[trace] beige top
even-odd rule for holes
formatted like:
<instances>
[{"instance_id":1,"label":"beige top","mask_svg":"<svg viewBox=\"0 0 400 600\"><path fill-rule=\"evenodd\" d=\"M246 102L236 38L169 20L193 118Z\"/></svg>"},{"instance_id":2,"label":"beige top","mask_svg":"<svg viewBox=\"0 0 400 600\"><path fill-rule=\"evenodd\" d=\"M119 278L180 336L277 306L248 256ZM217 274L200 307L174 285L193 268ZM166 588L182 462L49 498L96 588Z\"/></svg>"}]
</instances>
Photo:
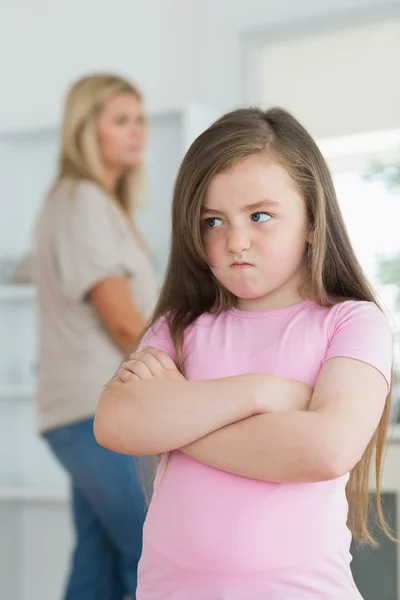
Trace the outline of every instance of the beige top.
<instances>
[{"instance_id":1,"label":"beige top","mask_svg":"<svg viewBox=\"0 0 400 600\"><path fill-rule=\"evenodd\" d=\"M100 391L114 373L122 358L121 352L109 337L92 305L87 299L88 293L95 284L109 277L127 275L130 279L134 301L147 317L151 311L157 296L156 280L150 260L136 241L128 222L119 207L96 185L88 181L74 182L66 179L59 185L46 202L39 217L37 233L35 276L38 292L39 341L38 387L37 394L39 429L43 431L81 420L94 415Z\"/></svg>"}]
</instances>

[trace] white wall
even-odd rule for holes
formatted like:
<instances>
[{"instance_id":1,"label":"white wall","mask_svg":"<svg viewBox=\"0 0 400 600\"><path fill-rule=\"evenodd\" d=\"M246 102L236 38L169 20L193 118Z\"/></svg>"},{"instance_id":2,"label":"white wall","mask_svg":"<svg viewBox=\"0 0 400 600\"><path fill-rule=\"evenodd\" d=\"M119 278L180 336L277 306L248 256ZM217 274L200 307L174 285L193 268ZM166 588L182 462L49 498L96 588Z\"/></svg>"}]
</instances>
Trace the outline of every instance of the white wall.
<instances>
[{"instance_id":1,"label":"white wall","mask_svg":"<svg viewBox=\"0 0 400 600\"><path fill-rule=\"evenodd\" d=\"M193 101L226 109L243 101L243 69L242 40L245 33L267 29L283 23L362 11L380 10L390 5L399 5L399 0L284 0L278 2L274 0L115 0L108 2L93 0L18 0L3 0L0 23L0 69L1 75L0 130L57 123L60 112L60 102L70 81L88 71L102 69L113 69L133 78L144 89L150 109L163 109Z\"/></svg>"},{"instance_id":2,"label":"white wall","mask_svg":"<svg viewBox=\"0 0 400 600\"><path fill-rule=\"evenodd\" d=\"M66 88L73 79L89 71L104 69L115 70L134 79L144 91L150 107L156 109L185 103L193 97L196 86L196 64L194 52L196 41L195 1L179 0L115 0L109 1L87 0L50 1L44 0L3 0L1 8L0 29L0 69L1 75L0 130L54 124L60 113L60 103Z\"/></svg>"},{"instance_id":3,"label":"white wall","mask_svg":"<svg viewBox=\"0 0 400 600\"><path fill-rule=\"evenodd\" d=\"M277 2L273 0L202 0L203 16L200 43L201 48L200 65L200 90L201 100L216 106L230 107L243 102L244 92L242 83L244 79L243 48L243 39L246 34L249 39L255 38L260 33L288 25L295 31L297 22L301 28L309 21L320 20L334 21L339 18L347 19L346 15L354 16L365 13L372 15L390 11L391 7L400 6L400 0L281 0Z\"/></svg>"},{"instance_id":4,"label":"white wall","mask_svg":"<svg viewBox=\"0 0 400 600\"><path fill-rule=\"evenodd\" d=\"M317 139L372 131L391 130L400 127L400 79L392 75L397 72L400 53L400 17L359 24L316 33L307 31L298 35L268 41L262 51L262 105L280 105L289 109L308 129Z\"/></svg>"}]
</instances>

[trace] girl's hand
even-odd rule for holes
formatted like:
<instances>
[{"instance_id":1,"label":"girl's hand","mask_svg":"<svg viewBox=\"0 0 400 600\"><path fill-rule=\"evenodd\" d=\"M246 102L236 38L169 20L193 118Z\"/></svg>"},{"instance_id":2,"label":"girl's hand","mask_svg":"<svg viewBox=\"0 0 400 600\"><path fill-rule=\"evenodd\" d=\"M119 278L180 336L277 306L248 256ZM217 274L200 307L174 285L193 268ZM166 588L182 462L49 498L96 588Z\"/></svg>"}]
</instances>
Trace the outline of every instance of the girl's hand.
<instances>
[{"instance_id":1,"label":"girl's hand","mask_svg":"<svg viewBox=\"0 0 400 600\"><path fill-rule=\"evenodd\" d=\"M162 351L152 347L145 347L142 351L131 354L128 361L123 362L118 372L119 379L124 383L136 380L163 379L166 380L185 380L184 376L182 375L169 355Z\"/></svg>"}]
</instances>

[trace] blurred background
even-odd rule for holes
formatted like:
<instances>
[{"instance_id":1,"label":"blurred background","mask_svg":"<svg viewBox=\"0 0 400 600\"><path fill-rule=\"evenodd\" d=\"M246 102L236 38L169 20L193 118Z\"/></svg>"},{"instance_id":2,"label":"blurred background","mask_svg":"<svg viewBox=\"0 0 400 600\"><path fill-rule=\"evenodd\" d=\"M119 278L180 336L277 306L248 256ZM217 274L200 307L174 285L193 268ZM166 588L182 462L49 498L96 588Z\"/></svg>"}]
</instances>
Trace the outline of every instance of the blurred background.
<instances>
[{"instance_id":1,"label":"blurred background","mask_svg":"<svg viewBox=\"0 0 400 600\"><path fill-rule=\"evenodd\" d=\"M35 405L36 347L35 287L28 276L36 215L56 170L62 105L67 87L80 76L97 71L112 71L133 80L144 93L149 129L147 152L148 199L138 222L154 258L159 279L163 275L168 251L170 199L176 171L189 143L224 111L243 104L280 105L292 112L313 134L330 165L349 232L360 261L391 314L396 329L400 324L400 0L279 0L132 0L94 1L0 0L0 496L0 600L60 600L72 541L66 477L36 433ZM400 560L395 544L383 541L378 551L354 549L353 573L365 600L396 600L400 598ZM397 527L400 493L400 437L396 425L397 387L383 483L385 501L393 527Z\"/></svg>"}]
</instances>

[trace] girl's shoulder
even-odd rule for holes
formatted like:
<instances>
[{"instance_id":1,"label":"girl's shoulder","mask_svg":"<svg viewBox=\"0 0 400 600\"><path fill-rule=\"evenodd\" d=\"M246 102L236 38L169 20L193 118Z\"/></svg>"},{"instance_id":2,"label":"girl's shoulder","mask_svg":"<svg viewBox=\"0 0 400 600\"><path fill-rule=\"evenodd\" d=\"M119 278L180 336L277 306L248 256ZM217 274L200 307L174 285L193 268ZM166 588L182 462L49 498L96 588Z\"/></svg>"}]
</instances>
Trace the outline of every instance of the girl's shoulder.
<instances>
[{"instance_id":1,"label":"girl's shoulder","mask_svg":"<svg viewBox=\"0 0 400 600\"><path fill-rule=\"evenodd\" d=\"M163 315L156 319L154 323L148 328L141 342L140 347L147 345L151 345L163 349L166 347L171 348L172 340L169 320L168 315ZM205 328L210 327L218 321L224 319L225 313L214 314L210 313L203 313L188 326L184 332L184 340L196 333L199 328Z\"/></svg>"},{"instance_id":2,"label":"girl's shoulder","mask_svg":"<svg viewBox=\"0 0 400 600\"><path fill-rule=\"evenodd\" d=\"M372 322L390 325L390 315L386 312L374 302L370 301L344 299L338 301L330 307L328 309L329 316L334 319L337 323L354 322L358 321L363 322Z\"/></svg>"},{"instance_id":3,"label":"girl's shoulder","mask_svg":"<svg viewBox=\"0 0 400 600\"><path fill-rule=\"evenodd\" d=\"M305 316L306 321L323 331L328 332L328 337L332 337L340 333L344 335L347 331L349 335L358 335L364 332L380 332L380 335L391 336L394 328L390 315L386 312L374 302L370 301L341 298L334 298L330 306L322 306L315 303L311 304L309 314Z\"/></svg>"},{"instance_id":4,"label":"girl's shoulder","mask_svg":"<svg viewBox=\"0 0 400 600\"><path fill-rule=\"evenodd\" d=\"M344 347L355 346L366 349L391 354L393 346L395 328L390 316L374 302L369 301L351 300L345 300L335 304L328 309L325 323L331 345L339 345Z\"/></svg>"},{"instance_id":5,"label":"girl's shoulder","mask_svg":"<svg viewBox=\"0 0 400 600\"><path fill-rule=\"evenodd\" d=\"M223 330L228 327L231 327L231 314L229 310L219 312L205 312L195 319L187 328L185 332L185 337L188 338L195 336L199 333L200 335L208 330Z\"/></svg>"},{"instance_id":6,"label":"girl's shoulder","mask_svg":"<svg viewBox=\"0 0 400 600\"><path fill-rule=\"evenodd\" d=\"M163 315L157 319L149 326L141 341L141 346L146 345L150 341L158 339L162 342L167 342L171 341L171 337L169 325L167 316Z\"/></svg>"}]
</instances>

